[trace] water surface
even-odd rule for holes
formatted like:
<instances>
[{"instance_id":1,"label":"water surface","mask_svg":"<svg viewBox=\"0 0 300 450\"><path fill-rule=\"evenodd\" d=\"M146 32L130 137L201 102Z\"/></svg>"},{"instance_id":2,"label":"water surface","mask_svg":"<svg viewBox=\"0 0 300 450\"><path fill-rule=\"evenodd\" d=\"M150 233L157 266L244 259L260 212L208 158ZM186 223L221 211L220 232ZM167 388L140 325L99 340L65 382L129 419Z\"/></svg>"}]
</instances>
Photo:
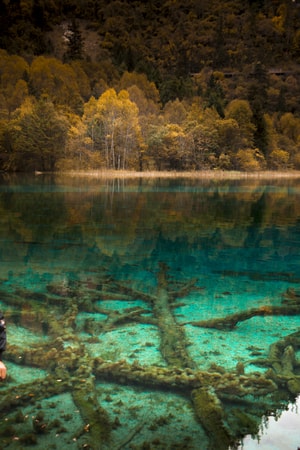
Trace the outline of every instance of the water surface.
<instances>
[{"instance_id":1,"label":"water surface","mask_svg":"<svg viewBox=\"0 0 300 450\"><path fill-rule=\"evenodd\" d=\"M80 179L40 175L1 179L0 190L0 306L7 318L8 346L4 359L10 376L0 386L2 397L2 448L19 448L31 444L38 448L129 448L162 448L209 449L213 447L217 434L228 436L233 449L241 444L245 435L257 435L267 415L279 415L300 393L299 285L300 279L300 183L298 179L247 180L167 179ZM205 382L205 386L188 385L182 389L174 379L160 385L157 369L169 370L179 381L190 373L216 374L229 386ZM195 403L191 399L198 388L207 391L210 401L218 403L214 411L218 417L208 423L201 415L197 417ZM259 310L230 327L226 319L239 312ZM275 388L262 395L262 381L253 384L253 373L273 384ZM156 381L143 380L135 367L149 367ZM243 393L233 387L240 377L252 388ZM99 358L111 366L102 373L96 363ZM274 344L277 349L278 363L269 356ZM225 319L220 326L212 326L217 318ZM288 379L293 379L293 389L285 387ZM117 371L126 363L123 376ZM275 307L284 308L274 315Z\"/></svg>"}]
</instances>

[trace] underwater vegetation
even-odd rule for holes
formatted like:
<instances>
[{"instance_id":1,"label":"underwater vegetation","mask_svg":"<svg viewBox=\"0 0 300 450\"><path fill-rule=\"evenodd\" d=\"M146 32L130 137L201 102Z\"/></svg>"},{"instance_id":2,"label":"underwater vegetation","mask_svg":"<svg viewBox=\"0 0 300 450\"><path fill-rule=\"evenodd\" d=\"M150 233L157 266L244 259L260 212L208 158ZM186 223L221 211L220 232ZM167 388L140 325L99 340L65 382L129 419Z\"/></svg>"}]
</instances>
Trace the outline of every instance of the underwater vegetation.
<instances>
[{"instance_id":1,"label":"underwater vegetation","mask_svg":"<svg viewBox=\"0 0 300 450\"><path fill-rule=\"evenodd\" d=\"M48 282L46 293L35 292L34 288L0 289L1 300L7 323L15 324L42 335L47 339L28 345L18 345L9 343L5 355L5 361L25 367L36 367L44 370L44 377L15 385L10 374L1 386L0 407L0 426L1 446L5 448L10 446L16 437L15 426L25 423L22 434L18 430L18 446L38 446L40 437L54 428L60 433L64 433L68 422L60 420L47 420L41 404L42 399L51 399L62 393L70 393L82 420L73 435L74 444L80 448L98 449L139 448L159 448L159 442L147 446L134 444L134 440L146 424L139 422L122 442L113 442L113 430L120 426L119 420L112 420L106 406L111 400L108 394L105 402L99 401L99 389L97 382L109 382L119 386L137 386L148 391L177 392L188 401L199 424L206 434L208 450L224 450L237 448L246 434L257 435L262 418L269 412L282 407L285 402L293 401L300 392L300 362L296 354L300 349L300 331L293 332L271 344L266 354L259 354L248 363L264 370L249 371L246 363L239 362L232 371L216 364L204 370L189 354L189 341L186 335L186 327L219 329L228 334L241 323L257 316L300 316L300 291L294 288L287 289L281 296L281 303L277 305L267 304L217 318L198 321L179 322L174 312L180 301L192 292L201 294L198 278L176 280L169 276L169 266L161 260L155 274L157 285L148 291L138 289L132 284L119 281L103 270L96 274L92 282L89 278L61 283ZM159 351L164 364L144 364L137 359L132 362L122 359L108 357L109 353L104 347L102 356L94 356L89 350L87 343L100 341L102 335L114 329L127 327L133 324L146 324L156 328L159 336ZM142 301L144 306L134 306L118 310L105 309L100 302L109 299L123 302ZM30 421L22 411L29 405L35 406L38 412ZM173 417L161 417L152 427L159 426ZM90 314L82 322L77 319L83 311ZM102 315L103 320L99 321L92 319L95 314ZM83 331L89 337L84 340L79 336ZM185 448L191 448L187 442Z\"/></svg>"}]
</instances>

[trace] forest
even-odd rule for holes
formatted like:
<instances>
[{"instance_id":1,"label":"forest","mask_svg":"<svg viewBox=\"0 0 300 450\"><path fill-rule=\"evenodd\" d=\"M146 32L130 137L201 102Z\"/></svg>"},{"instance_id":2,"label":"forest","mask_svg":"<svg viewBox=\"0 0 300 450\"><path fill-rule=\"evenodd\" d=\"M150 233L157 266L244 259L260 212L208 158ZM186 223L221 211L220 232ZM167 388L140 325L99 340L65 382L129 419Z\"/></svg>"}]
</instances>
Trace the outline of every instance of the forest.
<instances>
[{"instance_id":1,"label":"forest","mask_svg":"<svg viewBox=\"0 0 300 450\"><path fill-rule=\"evenodd\" d=\"M221 2L217 0L114 1L94 0L0 0L1 15L0 20L0 171L15 172L122 169L143 171L156 170L188 171L209 170L234 170L246 171L300 170L300 0L234 0Z\"/></svg>"}]
</instances>

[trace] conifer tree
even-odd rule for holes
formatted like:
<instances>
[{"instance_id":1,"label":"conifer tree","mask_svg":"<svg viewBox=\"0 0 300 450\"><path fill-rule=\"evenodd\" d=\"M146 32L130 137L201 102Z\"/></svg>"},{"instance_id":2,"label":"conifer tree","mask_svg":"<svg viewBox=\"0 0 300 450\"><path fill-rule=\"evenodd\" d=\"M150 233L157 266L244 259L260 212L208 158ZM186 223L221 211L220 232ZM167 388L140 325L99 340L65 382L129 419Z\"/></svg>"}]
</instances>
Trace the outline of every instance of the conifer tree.
<instances>
[{"instance_id":1,"label":"conifer tree","mask_svg":"<svg viewBox=\"0 0 300 450\"><path fill-rule=\"evenodd\" d=\"M68 42L68 46L67 50L64 55L64 61L67 62L71 60L78 60L83 59L83 40L81 32L78 23L74 18L68 28L67 36Z\"/></svg>"},{"instance_id":2,"label":"conifer tree","mask_svg":"<svg viewBox=\"0 0 300 450\"><path fill-rule=\"evenodd\" d=\"M249 86L248 91L248 98L253 114L253 119L252 119L256 129L254 135L254 145L260 149L265 154L267 150L268 141L267 130L267 125L264 116L268 109L267 100L267 90L269 83L267 72L263 64L260 61L255 64L254 70L252 76L252 81Z\"/></svg>"}]
</instances>

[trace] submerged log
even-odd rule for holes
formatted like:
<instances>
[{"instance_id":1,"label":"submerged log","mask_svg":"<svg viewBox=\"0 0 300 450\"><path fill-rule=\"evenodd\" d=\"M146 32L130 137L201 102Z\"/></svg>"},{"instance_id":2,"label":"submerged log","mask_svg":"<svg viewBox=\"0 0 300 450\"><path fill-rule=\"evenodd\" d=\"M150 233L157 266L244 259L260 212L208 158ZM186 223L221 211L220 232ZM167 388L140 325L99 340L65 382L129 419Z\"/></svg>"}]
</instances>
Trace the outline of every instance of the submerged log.
<instances>
[{"instance_id":1,"label":"submerged log","mask_svg":"<svg viewBox=\"0 0 300 450\"><path fill-rule=\"evenodd\" d=\"M196 369L171 367L145 366L140 365L136 362L131 365L124 360L114 362L106 361L100 358L95 358L93 372L97 378L113 380L125 384L139 384L150 387L150 386L159 387L163 389L180 390L186 392L200 388L208 389L212 386L217 396L226 398L230 395L234 395L240 398L255 393L256 396L262 396L276 391L278 387L274 381L267 378L261 373L252 373L248 375L240 375L234 372L227 372L223 374L217 372L201 371Z\"/></svg>"},{"instance_id":2,"label":"submerged log","mask_svg":"<svg viewBox=\"0 0 300 450\"><path fill-rule=\"evenodd\" d=\"M300 305L288 304L287 305L277 306L273 306L269 305L256 308L252 308L248 310L232 314L225 317L210 319L209 320L195 321L184 322L182 325L186 325L189 324L193 326L207 328L212 328L225 331L229 331L234 329L239 322L245 321L257 316L291 316L300 314Z\"/></svg>"},{"instance_id":3,"label":"submerged log","mask_svg":"<svg viewBox=\"0 0 300 450\"><path fill-rule=\"evenodd\" d=\"M4 300L8 308L16 308L10 314L16 314L16 324L31 329L41 330L49 339L30 348L20 348L9 344L5 358L16 363L43 368L51 374L38 383L28 384L22 389L12 408L66 391L70 391L84 421L87 445L95 449L99 443L109 442L110 425L107 413L98 402L93 378L137 385L181 392L192 400L195 414L208 436L210 449L227 449L231 445L238 434L240 420L244 420L243 412L233 414L232 404L238 403L247 409L253 397L260 398L261 416L266 412L266 402L281 388L283 393L296 394L300 392L300 377L297 373L299 366L296 357L296 352L300 345L300 332L289 336L271 346L266 365L270 368L265 374L259 373L245 374L241 364L235 371L199 370L188 353L184 327L177 322L173 314L176 299L196 289L194 279L187 283L179 283L177 292L167 276L167 266L161 262L157 278L157 290L153 293L144 293L112 280L107 285L107 278L102 286L103 290L84 288L61 290L55 288L45 296L39 294L19 292L20 296L8 295ZM168 367L143 366L136 362L129 364L125 360L113 362L90 356L84 346L78 339L78 313L83 310L106 314L101 332L129 323L150 323L158 327L160 335L160 351ZM192 325L228 330L233 329L240 322L255 316L300 314L300 295L288 293L289 300L280 306L264 306L218 319L188 323ZM138 299L147 303L148 310L137 307L120 312L101 309L96 302L102 299L101 294L108 298L123 300ZM26 308L18 311L23 304L21 294L25 299ZM234 433L227 425L234 424ZM29 398L26 389L33 395ZM9 403L12 398L4 397ZM7 393L13 396L13 390ZM4 405L1 397L0 406Z\"/></svg>"},{"instance_id":4,"label":"submerged log","mask_svg":"<svg viewBox=\"0 0 300 450\"><path fill-rule=\"evenodd\" d=\"M203 427L209 439L208 450L228 450L236 441L231 435L229 430L226 425L224 418L224 410L219 399L212 388L200 388L198 389L194 389L191 394L195 412L197 418Z\"/></svg>"},{"instance_id":5,"label":"submerged log","mask_svg":"<svg viewBox=\"0 0 300 450\"><path fill-rule=\"evenodd\" d=\"M269 349L269 353L267 358L268 366L271 368L274 381L280 386L285 386L292 395L298 395L300 391L300 374L297 368L299 367L299 362L296 358L296 351L300 349L300 331L291 334L271 345Z\"/></svg>"},{"instance_id":6,"label":"submerged log","mask_svg":"<svg viewBox=\"0 0 300 450\"><path fill-rule=\"evenodd\" d=\"M101 449L104 443L109 442L112 426L107 411L99 404L96 390L94 384L93 377L90 375L80 383L73 384L72 395L73 400L80 413L82 419L84 423L85 438L86 442L85 446L94 449Z\"/></svg>"},{"instance_id":7,"label":"submerged log","mask_svg":"<svg viewBox=\"0 0 300 450\"><path fill-rule=\"evenodd\" d=\"M153 314L156 319L160 334L160 350L163 357L170 366L184 367L188 367L192 368L196 366L193 360L190 358L186 349L187 343L183 329L178 325L172 312L173 308L172 309L173 294L170 298L167 288L167 266L161 263L158 278L158 284L157 291L153 305Z\"/></svg>"},{"instance_id":8,"label":"submerged log","mask_svg":"<svg viewBox=\"0 0 300 450\"><path fill-rule=\"evenodd\" d=\"M151 310L146 310L142 308L138 307L131 308L127 308L121 312L120 311L108 310L100 308L98 312L108 317L100 325L101 331L107 331L112 329L122 324L127 324L136 322L137 323L152 324L157 325L157 321L152 317L144 316L141 314L147 314L151 313Z\"/></svg>"},{"instance_id":9,"label":"submerged log","mask_svg":"<svg viewBox=\"0 0 300 450\"><path fill-rule=\"evenodd\" d=\"M223 270L219 271L215 271L213 272L223 276L236 277L248 277L253 280L258 281L271 281L273 280L277 281L281 280L282 281L286 281L292 283L300 283L300 278L293 272L273 272L271 271L267 272L248 270L239 271L227 270Z\"/></svg>"}]
</instances>

